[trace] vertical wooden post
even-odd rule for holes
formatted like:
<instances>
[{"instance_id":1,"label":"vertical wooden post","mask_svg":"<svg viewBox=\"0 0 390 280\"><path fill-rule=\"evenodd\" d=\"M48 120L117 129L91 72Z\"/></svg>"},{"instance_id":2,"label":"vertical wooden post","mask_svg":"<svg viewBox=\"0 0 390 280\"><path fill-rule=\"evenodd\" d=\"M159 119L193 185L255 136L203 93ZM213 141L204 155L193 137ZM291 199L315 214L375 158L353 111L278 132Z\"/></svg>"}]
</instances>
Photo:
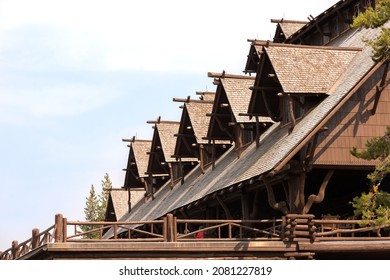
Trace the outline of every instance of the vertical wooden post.
<instances>
[{"instance_id":1,"label":"vertical wooden post","mask_svg":"<svg viewBox=\"0 0 390 280\"><path fill-rule=\"evenodd\" d=\"M212 170L216 169L215 168L215 141L213 138L212 143Z\"/></svg>"},{"instance_id":2,"label":"vertical wooden post","mask_svg":"<svg viewBox=\"0 0 390 280\"><path fill-rule=\"evenodd\" d=\"M281 237L283 241L285 237L286 218L286 216L282 216L282 222L281 233Z\"/></svg>"},{"instance_id":3,"label":"vertical wooden post","mask_svg":"<svg viewBox=\"0 0 390 280\"><path fill-rule=\"evenodd\" d=\"M177 242L177 217L174 216L173 219L173 242Z\"/></svg>"},{"instance_id":4,"label":"vertical wooden post","mask_svg":"<svg viewBox=\"0 0 390 280\"><path fill-rule=\"evenodd\" d=\"M18 257L19 253L18 242L19 241L16 240L12 241L12 249L11 247L12 258L15 259Z\"/></svg>"},{"instance_id":5,"label":"vertical wooden post","mask_svg":"<svg viewBox=\"0 0 390 280\"><path fill-rule=\"evenodd\" d=\"M164 217L162 218L164 222L163 225L163 232L164 242L167 242L168 240L168 233L166 232L168 232L167 228L168 230L167 221L167 217Z\"/></svg>"},{"instance_id":6,"label":"vertical wooden post","mask_svg":"<svg viewBox=\"0 0 390 280\"><path fill-rule=\"evenodd\" d=\"M39 245L39 231L40 233L39 229L35 228L32 231L32 239L31 243L32 249L34 249L38 247Z\"/></svg>"},{"instance_id":7,"label":"vertical wooden post","mask_svg":"<svg viewBox=\"0 0 390 280\"><path fill-rule=\"evenodd\" d=\"M55 217L55 227L54 238L54 242L62 242L63 238L63 218L62 214L56 214Z\"/></svg>"},{"instance_id":8,"label":"vertical wooden post","mask_svg":"<svg viewBox=\"0 0 390 280\"><path fill-rule=\"evenodd\" d=\"M61 241L66 242L67 242L67 218L63 218L63 237L62 235L63 240Z\"/></svg>"},{"instance_id":9,"label":"vertical wooden post","mask_svg":"<svg viewBox=\"0 0 390 280\"><path fill-rule=\"evenodd\" d=\"M117 236L118 232L117 234L118 228L117 224L114 224L114 238L116 241L117 238Z\"/></svg>"},{"instance_id":10,"label":"vertical wooden post","mask_svg":"<svg viewBox=\"0 0 390 280\"><path fill-rule=\"evenodd\" d=\"M170 242L174 242L175 237L174 234L174 216L171 214L167 214L167 241Z\"/></svg>"}]
</instances>

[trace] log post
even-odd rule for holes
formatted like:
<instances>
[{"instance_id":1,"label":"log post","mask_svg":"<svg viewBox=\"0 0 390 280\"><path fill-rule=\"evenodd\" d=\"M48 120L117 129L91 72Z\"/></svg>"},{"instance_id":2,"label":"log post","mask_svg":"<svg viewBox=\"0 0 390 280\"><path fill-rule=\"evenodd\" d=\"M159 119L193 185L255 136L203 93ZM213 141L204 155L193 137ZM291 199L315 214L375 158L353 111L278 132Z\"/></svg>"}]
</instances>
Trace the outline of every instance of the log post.
<instances>
[{"instance_id":1,"label":"log post","mask_svg":"<svg viewBox=\"0 0 390 280\"><path fill-rule=\"evenodd\" d=\"M168 242L168 232L167 228L168 230L167 221L167 217L164 217L162 218L164 222L163 225L163 234L164 242Z\"/></svg>"},{"instance_id":2,"label":"log post","mask_svg":"<svg viewBox=\"0 0 390 280\"><path fill-rule=\"evenodd\" d=\"M67 218L63 218L63 237L62 235L63 240L61 241L66 242L67 242Z\"/></svg>"},{"instance_id":3,"label":"log post","mask_svg":"<svg viewBox=\"0 0 390 280\"><path fill-rule=\"evenodd\" d=\"M173 214L167 214L167 242L174 242L175 240L175 236L174 231L175 233L174 226L174 218Z\"/></svg>"},{"instance_id":4,"label":"log post","mask_svg":"<svg viewBox=\"0 0 390 280\"><path fill-rule=\"evenodd\" d=\"M19 253L18 242L19 241L16 240L12 241L11 254L12 252L12 258L15 259L18 257Z\"/></svg>"},{"instance_id":5,"label":"log post","mask_svg":"<svg viewBox=\"0 0 390 280\"><path fill-rule=\"evenodd\" d=\"M31 243L32 249L34 249L38 247L39 245L39 233L40 233L39 229L35 228L32 231L32 239Z\"/></svg>"},{"instance_id":6,"label":"log post","mask_svg":"<svg viewBox=\"0 0 390 280\"><path fill-rule=\"evenodd\" d=\"M173 219L173 242L177 242L177 232L178 234L177 227L177 217L174 216Z\"/></svg>"},{"instance_id":7,"label":"log post","mask_svg":"<svg viewBox=\"0 0 390 280\"><path fill-rule=\"evenodd\" d=\"M54 238L54 242L62 242L63 238L63 218L62 214L56 214L55 217L55 227Z\"/></svg>"}]
</instances>

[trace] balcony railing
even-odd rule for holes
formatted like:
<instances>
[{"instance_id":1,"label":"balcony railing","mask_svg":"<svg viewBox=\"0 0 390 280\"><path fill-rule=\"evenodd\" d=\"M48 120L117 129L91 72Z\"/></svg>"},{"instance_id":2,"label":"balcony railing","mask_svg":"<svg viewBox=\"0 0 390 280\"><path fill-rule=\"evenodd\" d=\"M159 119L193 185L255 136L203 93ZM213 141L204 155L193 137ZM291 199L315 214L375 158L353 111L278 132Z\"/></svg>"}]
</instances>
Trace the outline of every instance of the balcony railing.
<instances>
[{"instance_id":1,"label":"balcony railing","mask_svg":"<svg viewBox=\"0 0 390 280\"><path fill-rule=\"evenodd\" d=\"M217 241L250 241L255 240L288 242L292 241L315 242L323 241L386 240L390 241L390 237L380 235L385 229L390 231L390 225L367 227L360 227L362 220L314 219L314 215L296 215L290 214L278 219L250 220L212 220L178 219L170 214L160 220L121 222L91 222L69 221L59 213L55 217L55 224L42 232L37 229L33 229L31 238L21 243L13 240L12 247L0 253L0 260L6 260L17 259L42 246L49 243L82 242L189 242L206 241L210 242Z\"/></svg>"}]
</instances>

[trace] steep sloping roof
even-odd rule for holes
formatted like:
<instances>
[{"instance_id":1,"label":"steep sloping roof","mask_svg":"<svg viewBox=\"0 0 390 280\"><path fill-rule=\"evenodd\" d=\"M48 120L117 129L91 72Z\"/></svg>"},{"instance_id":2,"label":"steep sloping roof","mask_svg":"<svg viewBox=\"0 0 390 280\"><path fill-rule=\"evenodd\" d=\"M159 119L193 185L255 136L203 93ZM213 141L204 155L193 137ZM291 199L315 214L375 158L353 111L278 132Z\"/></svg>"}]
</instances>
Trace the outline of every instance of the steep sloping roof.
<instances>
[{"instance_id":1,"label":"steep sloping roof","mask_svg":"<svg viewBox=\"0 0 390 280\"><path fill-rule=\"evenodd\" d=\"M112 200L113 206L117 220L118 220L122 217L127 213L129 208L128 201L128 191L125 189L112 189L110 192L109 196Z\"/></svg>"},{"instance_id":2,"label":"steep sloping roof","mask_svg":"<svg viewBox=\"0 0 390 280\"><path fill-rule=\"evenodd\" d=\"M160 122L155 124L159 135L166 163L167 162L173 162L177 160L171 157L174 154L176 142L176 138L174 135L178 133L179 127L179 122L163 121Z\"/></svg>"},{"instance_id":3,"label":"steep sloping roof","mask_svg":"<svg viewBox=\"0 0 390 280\"><path fill-rule=\"evenodd\" d=\"M363 45L362 36L374 38L378 33L378 30L351 30L351 32L345 35L343 40L339 41L340 45L348 47L353 46L363 47L363 51L358 53L351 62L339 80L335 81L334 84L327 93L329 96L299 122L298 122L293 131L289 134L286 132L283 136L282 129L272 137L275 144L262 155L257 163L252 165L249 169L240 176L236 182L246 180L275 168L278 168L282 162L286 161L294 155L293 150L305 143L305 140L310 140L309 136L312 135L321 128L325 119L336 112L332 110L338 105L346 101L345 97L353 88L370 70L374 65L370 56L371 52L370 48Z\"/></svg>"},{"instance_id":4,"label":"steep sloping roof","mask_svg":"<svg viewBox=\"0 0 390 280\"><path fill-rule=\"evenodd\" d=\"M207 144L209 140L202 139L207 136L208 127L210 122L210 116L206 115L212 112L213 102L190 102L183 105L186 107L194 132L194 134L198 144Z\"/></svg>"},{"instance_id":5,"label":"steep sloping roof","mask_svg":"<svg viewBox=\"0 0 390 280\"><path fill-rule=\"evenodd\" d=\"M175 209L179 208L215 192L279 168L284 161L291 159L299 147L307 142L322 126L326 119L337 111L337 106L346 101L349 93L370 71L375 66L370 57L371 49L365 46L363 51L356 55L346 71L328 92L329 96L300 121L296 125L290 134L288 126L282 126L277 122L261 136L259 148L254 143L245 150L239 159L237 157L233 147L218 160L214 169L209 169L205 174L201 174L199 168L195 168L187 177L184 183L171 190L168 186L164 186L156 195L154 200L142 205L130 214L123 217L124 220L147 220L156 219ZM372 38L378 34L377 30L356 30L345 37L341 44L347 46L362 46L361 35Z\"/></svg>"},{"instance_id":6,"label":"steep sloping roof","mask_svg":"<svg viewBox=\"0 0 390 280\"><path fill-rule=\"evenodd\" d=\"M308 23L306 22L291 21L285 20L281 20L279 23L279 25L286 38L290 37L293 34L299 30L305 25Z\"/></svg>"},{"instance_id":7,"label":"steep sloping roof","mask_svg":"<svg viewBox=\"0 0 390 280\"><path fill-rule=\"evenodd\" d=\"M130 144L132 149L133 149L134 155L136 162L139 175L139 177L147 177L146 173L147 171L148 160L149 156L147 153L150 152L151 145L151 141L149 140L135 140Z\"/></svg>"},{"instance_id":8,"label":"steep sloping roof","mask_svg":"<svg viewBox=\"0 0 390 280\"><path fill-rule=\"evenodd\" d=\"M250 88L254 83L254 77L240 78L230 78L226 77L220 79L225 91L231 107L232 112L235 118L238 123L254 122L256 120L250 118L246 116L240 116L241 113L246 113L248 107L252 92Z\"/></svg>"},{"instance_id":9,"label":"steep sloping roof","mask_svg":"<svg viewBox=\"0 0 390 280\"><path fill-rule=\"evenodd\" d=\"M329 93L329 90L343 73L348 65L359 51L359 49L353 48L342 48L307 46L277 44L273 44L264 48L267 54L283 89L287 93L311 93L320 94Z\"/></svg>"}]
</instances>

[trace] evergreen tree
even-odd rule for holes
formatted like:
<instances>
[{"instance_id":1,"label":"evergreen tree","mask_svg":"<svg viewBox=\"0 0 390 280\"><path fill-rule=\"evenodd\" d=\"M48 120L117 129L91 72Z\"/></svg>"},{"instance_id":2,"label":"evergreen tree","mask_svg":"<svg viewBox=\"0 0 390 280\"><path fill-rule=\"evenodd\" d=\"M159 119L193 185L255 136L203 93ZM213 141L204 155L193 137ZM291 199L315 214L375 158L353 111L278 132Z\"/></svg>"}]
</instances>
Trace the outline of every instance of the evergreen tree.
<instances>
[{"instance_id":1,"label":"evergreen tree","mask_svg":"<svg viewBox=\"0 0 390 280\"><path fill-rule=\"evenodd\" d=\"M86 199L86 205L84 209L85 219L88 222L94 222L98 221L99 214L100 210L99 200L96 194L93 184L92 183L90 190L89 195ZM101 235L97 232L92 232L94 233L89 233L84 236L84 238L97 238ZM97 227L93 226L81 226L82 231L84 232L89 231Z\"/></svg>"},{"instance_id":2,"label":"evergreen tree","mask_svg":"<svg viewBox=\"0 0 390 280\"><path fill-rule=\"evenodd\" d=\"M388 127L384 136L380 137L376 137L368 141L367 141L365 150L359 152L356 148L352 148L351 153L353 156L367 160L380 160L380 163L376 167L374 171L370 173L367 177L370 181L370 189L368 193L362 193L360 197L355 197L351 203L355 209L354 212L355 216L361 217L363 221L362 220L361 226L372 225L383 225L390 224L390 194L380 189L381 182L390 172L390 128Z\"/></svg>"},{"instance_id":3,"label":"evergreen tree","mask_svg":"<svg viewBox=\"0 0 390 280\"><path fill-rule=\"evenodd\" d=\"M104 221L106 212L107 204L109 193L112 188L112 183L108 174L109 173L105 173L104 178L101 182L102 189L100 194L97 196L93 185L91 185L89 196L86 199L86 205L84 209L85 219L88 222L95 222ZM94 233L89 233L84 236L86 238L99 238L101 234L100 232L92 232ZM99 228L99 226L82 226L81 228L83 232L89 231L93 229Z\"/></svg>"},{"instance_id":4,"label":"evergreen tree","mask_svg":"<svg viewBox=\"0 0 390 280\"><path fill-rule=\"evenodd\" d=\"M372 58L375 62L384 61L389 62L390 58L390 29L386 28L383 26L390 18L390 0L381 0L376 6L375 8L369 7L364 13L360 13L357 17L355 17L353 22L352 27L376 28L380 27L381 31L380 35L374 39L364 39L364 42L368 45L372 47L373 51Z\"/></svg>"},{"instance_id":5,"label":"evergreen tree","mask_svg":"<svg viewBox=\"0 0 390 280\"><path fill-rule=\"evenodd\" d=\"M99 196L99 204L98 217L98 221L104 221L107 208L107 203L109 194L112 188L112 183L108 174L109 173L105 173L104 178L101 182L102 190L100 195Z\"/></svg>"}]
</instances>

